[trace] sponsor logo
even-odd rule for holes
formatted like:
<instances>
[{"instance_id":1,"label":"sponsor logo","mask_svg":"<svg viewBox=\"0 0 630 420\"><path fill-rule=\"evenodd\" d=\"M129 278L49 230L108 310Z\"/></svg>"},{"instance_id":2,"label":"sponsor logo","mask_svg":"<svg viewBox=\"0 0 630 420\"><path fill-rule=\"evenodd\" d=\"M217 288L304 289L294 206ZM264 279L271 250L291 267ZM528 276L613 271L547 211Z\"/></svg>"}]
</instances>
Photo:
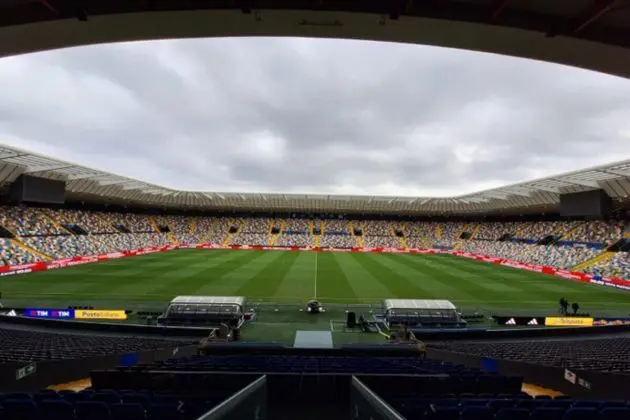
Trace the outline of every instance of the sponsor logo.
<instances>
[{"instance_id":1,"label":"sponsor logo","mask_svg":"<svg viewBox=\"0 0 630 420\"><path fill-rule=\"evenodd\" d=\"M527 324L528 325L539 325L536 319L537 318L534 318L530 320Z\"/></svg>"},{"instance_id":2,"label":"sponsor logo","mask_svg":"<svg viewBox=\"0 0 630 420\"><path fill-rule=\"evenodd\" d=\"M585 317L546 317L545 320L545 326L558 326L581 327L592 327L594 323L594 319Z\"/></svg>"},{"instance_id":3,"label":"sponsor logo","mask_svg":"<svg viewBox=\"0 0 630 420\"><path fill-rule=\"evenodd\" d=\"M625 290L630 290L630 286L629 286L622 284L617 284L605 281L597 280L590 280L591 283L620 289Z\"/></svg>"},{"instance_id":4,"label":"sponsor logo","mask_svg":"<svg viewBox=\"0 0 630 420\"><path fill-rule=\"evenodd\" d=\"M516 320L513 318L511 318L507 321L506 321L505 325L516 325Z\"/></svg>"},{"instance_id":5,"label":"sponsor logo","mask_svg":"<svg viewBox=\"0 0 630 420\"><path fill-rule=\"evenodd\" d=\"M24 268L26 269L13 270L6 272L4 272L0 273L0 277L10 276L15 275L29 273L33 271L31 268Z\"/></svg>"},{"instance_id":6,"label":"sponsor logo","mask_svg":"<svg viewBox=\"0 0 630 420\"><path fill-rule=\"evenodd\" d=\"M577 380L577 378L576 374L571 371L567 369L565 369L564 374L564 379L573 384L575 384Z\"/></svg>"},{"instance_id":7,"label":"sponsor logo","mask_svg":"<svg viewBox=\"0 0 630 420\"><path fill-rule=\"evenodd\" d=\"M123 320L127 319L126 311L122 310L75 310L75 319L80 319L84 320L88 319L109 320Z\"/></svg>"},{"instance_id":8,"label":"sponsor logo","mask_svg":"<svg viewBox=\"0 0 630 420\"><path fill-rule=\"evenodd\" d=\"M626 325L630 325L630 319L595 319L594 322L593 326L615 326Z\"/></svg>"}]
</instances>

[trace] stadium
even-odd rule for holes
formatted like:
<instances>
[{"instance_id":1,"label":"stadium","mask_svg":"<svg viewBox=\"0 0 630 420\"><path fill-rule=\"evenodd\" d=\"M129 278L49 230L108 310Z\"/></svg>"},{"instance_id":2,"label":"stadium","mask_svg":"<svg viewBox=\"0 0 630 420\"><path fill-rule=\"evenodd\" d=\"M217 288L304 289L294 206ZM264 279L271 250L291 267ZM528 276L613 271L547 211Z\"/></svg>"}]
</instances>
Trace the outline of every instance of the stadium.
<instances>
[{"instance_id":1,"label":"stadium","mask_svg":"<svg viewBox=\"0 0 630 420\"><path fill-rule=\"evenodd\" d=\"M332 418L336 419L591 420L630 419L630 159L450 197L431 197L248 193L177 190L6 145L0 147L0 419L247 419ZM94 1L76 9L55 1L15 2L0 7L8 17L1 30L16 42L0 41L0 56L99 42L159 38L164 34L99 32L105 21L138 11L148 19L173 7L166 2L149 2L149 10L110 10ZM539 58L627 76L627 48L615 40L605 17L616 2L595 2L567 22L566 45L551 47ZM413 1L374 12L349 10L395 22L402 16L419 18ZM256 34L299 35L281 24L278 9L270 6L270 18ZM264 21L264 6L239 1L211 13L229 10ZM298 26L327 22L336 7L321 1ZM562 56L560 50L575 42L595 49L592 58ZM505 2L490 9L493 20L523 12L533 23L534 17ZM49 26L58 36L29 38L23 24ZM104 17L88 37L64 18L92 24L91 16ZM511 54L502 46L450 45L448 40L433 40L435 44ZM607 59L608 48L623 51L616 61ZM536 42L551 43L554 33Z\"/></svg>"}]
</instances>

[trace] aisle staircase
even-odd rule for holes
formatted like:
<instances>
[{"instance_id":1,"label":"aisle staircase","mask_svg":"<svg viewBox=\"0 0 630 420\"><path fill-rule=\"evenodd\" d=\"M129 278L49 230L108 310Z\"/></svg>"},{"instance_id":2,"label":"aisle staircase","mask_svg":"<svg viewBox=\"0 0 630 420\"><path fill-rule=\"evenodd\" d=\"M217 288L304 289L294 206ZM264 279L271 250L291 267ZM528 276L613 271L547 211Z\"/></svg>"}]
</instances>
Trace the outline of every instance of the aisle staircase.
<instances>
[{"instance_id":1,"label":"aisle staircase","mask_svg":"<svg viewBox=\"0 0 630 420\"><path fill-rule=\"evenodd\" d=\"M39 214L45 219L51 222L56 229L61 232L65 232L70 235L74 236L74 233L58 222L54 217L54 216L43 211L38 211Z\"/></svg>"},{"instance_id":2,"label":"aisle staircase","mask_svg":"<svg viewBox=\"0 0 630 420\"><path fill-rule=\"evenodd\" d=\"M16 237L12 239L9 240L13 243L12 244L19 248L20 248L25 251L36 256L40 259L44 261L50 261L54 259L54 258L39 251L23 242Z\"/></svg>"},{"instance_id":3,"label":"aisle staircase","mask_svg":"<svg viewBox=\"0 0 630 420\"><path fill-rule=\"evenodd\" d=\"M229 224L228 225L228 231L226 237L225 237L223 242L223 246L226 246L230 244L233 236L234 234L239 233L242 228L242 224L237 222L237 220L231 219ZM237 228L235 233L231 233L229 231L232 225L236 225Z\"/></svg>"},{"instance_id":4,"label":"aisle staircase","mask_svg":"<svg viewBox=\"0 0 630 420\"><path fill-rule=\"evenodd\" d=\"M404 231L404 230L401 224L397 224L393 222L390 225L393 235L396 236L397 234L397 229ZM408 249L409 247L406 238L403 236L398 238L399 240L399 245L401 248Z\"/></svg>"},{"instance_id":5,"label":"aisle staircase","mask_svg":"<svg viewBox=\"0 0 630 420\"><path fill-rule=\"evenodd\" d=\"M225 237L222 244L224 246L228 246L230 244L232 237L233 234L228 231L228 232Z\"/></svg>"},{"instance_id":6,"label":"aisle staircase","mask_svg":"<svg viewBox=\"0 0 630 420\"><path fill-rule=\"evenodd\" d=\"M586 224L586 222L582 222L577 224L573 227L567 231L560 235L560 239L571 240L571 234L585 224ZM557 235L556 231L555 233L551 233L549 234Z\"/></svg>"},{"instance_id":7,"label":"aisle staircase","mask_svg":"<svg viewBox=\"0 0 630 420\"><path fill-rule=\"evenodd\" d=\"M477 223L479 224L476 224L471 233L471 235L470 240L474 240L477 235L479 232L481 228L481 224Z\"/></svg>"},{"instance_id":8,"label":"aisle staircase","mask_svg":"<svg viewBox=\"0 0 630 420\"><path fill-rule=\"evenodd\" d=\"M195 234L196 230L197 221L196 217L191 217L190 220L189 227L190 225L189 233L191 236Z\"/></svg>"},{"instance_id":9,"label":"aisle staircase","mask_svg":"<svg viewBox=\"0 0 630 420\"><path fill-rule=\"evenodd\" d=\"M149 221L150 219L150 223L156 233L160 233L160 229L157 220L157 216L150 216Z\"/></svg>"},{"instance_id":10,"label":"aisle staircase","mask_svg":"<svg viewBox=\"0 0 630 420\"><path fill-rule=\"evenodd\" d=\"M514 237L517 238L524 238L529 239L531 238L527 238L527 233L525 233L529 227L527 223L522 223L524 224L516 224L517 228L515 232L514 233Z\"/></svg>"},{"instance_id":11,"label":"aisle staircase","mask_svg":"<svg viewBox=\"0 0 630 420\"><path fill-rule=\"evenodd\" d=\"M458 235L456 242L453 247L453 250L457 250L461 247L463 240L461 237L463 233L468 231L468 228L471 226L467 223L465 223L462 228ZM472 234L474 233L471 233L471 237L472 239Z\"/></svg>"},{"instance_id":12,"label":"aisle staircase","mask_svg":"<svg viewBox=\"0 0 630 420\"><path fill-rule=\"evenodd\" d=\"M610 260L616 253L612 252L604 251L596 256L573 267L571 271L582 271L594 265L599 262Z\"/></svg>"},{"instance_id":13,"label":"aisle staircase","mask_svg":"<svg viewBox=\"0 0 630 420\"><path fill-rule=\"evenodd\" d=\"M441 240L443 235L442 225L439 222L436 226L435 230L436 236L438 240Z\"/></svg>"},{"instance_id":14,"label":"aisle staircase","mask_svg":"<svg viewBox=\"0 0 630 420\"><path fill-rule=\"evenodd\" d=\"M269 237L268 246L274 246L278 236L280 235L278 234L273 234L272 231L276 223L276 219L272 219L270 223L269 230ZM282 231L282 229L279 230Z\"/></svg>"}]
</instances>

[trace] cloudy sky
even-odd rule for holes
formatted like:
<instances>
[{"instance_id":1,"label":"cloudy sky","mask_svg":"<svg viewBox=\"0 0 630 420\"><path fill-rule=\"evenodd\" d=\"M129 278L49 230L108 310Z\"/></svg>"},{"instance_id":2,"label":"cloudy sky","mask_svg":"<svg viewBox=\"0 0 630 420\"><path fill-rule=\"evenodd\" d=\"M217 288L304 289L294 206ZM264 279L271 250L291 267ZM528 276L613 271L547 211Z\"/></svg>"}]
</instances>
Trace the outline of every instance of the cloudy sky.
<instances>
[{"instance_id":1,"label":"cloudy sky","mask_svg":"<svg viewBox=\"0 0 630 420\"><path fill-rule=\"evenodd\" d=\"M172 188L196 190L252 192L288 192L440 196L464 193L630 157L630 80L560 66L485 54L416 46L352 41L292 39L216 39L167 41L109 45L62 50L0 60L0 142Z\"/></svg>"}]
</instances>

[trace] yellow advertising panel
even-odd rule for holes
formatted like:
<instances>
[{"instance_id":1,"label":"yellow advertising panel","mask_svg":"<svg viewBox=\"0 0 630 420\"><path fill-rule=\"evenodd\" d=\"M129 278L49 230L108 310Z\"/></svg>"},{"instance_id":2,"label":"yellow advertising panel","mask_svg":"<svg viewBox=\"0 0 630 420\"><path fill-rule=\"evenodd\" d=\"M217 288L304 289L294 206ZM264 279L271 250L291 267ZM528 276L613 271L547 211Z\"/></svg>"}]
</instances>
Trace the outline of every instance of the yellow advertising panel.
<instances>
[{"instance_id":1,"label":"yellow advertising panel","mask_svg":"<svg viewBox=\"0 0 630 420\"><path fill-rule=\"evenodd\" d=\"M126 320L127 318L126 312L123 310L75 310L75 319L79 319L86 320L90 319L97 320Z\"/></svg>"},{"instance_id":2,"label":"yellow advertising panel","mask_svg":"<svg viewBox=\"0 0 630 420\"><path fill-rule=\"evenodd\" d=\"M592 327L594 322L594 318L580 317L546 317L545 320L545 325L548 326L578 327Z\"/></svg>"}]
</instances>

